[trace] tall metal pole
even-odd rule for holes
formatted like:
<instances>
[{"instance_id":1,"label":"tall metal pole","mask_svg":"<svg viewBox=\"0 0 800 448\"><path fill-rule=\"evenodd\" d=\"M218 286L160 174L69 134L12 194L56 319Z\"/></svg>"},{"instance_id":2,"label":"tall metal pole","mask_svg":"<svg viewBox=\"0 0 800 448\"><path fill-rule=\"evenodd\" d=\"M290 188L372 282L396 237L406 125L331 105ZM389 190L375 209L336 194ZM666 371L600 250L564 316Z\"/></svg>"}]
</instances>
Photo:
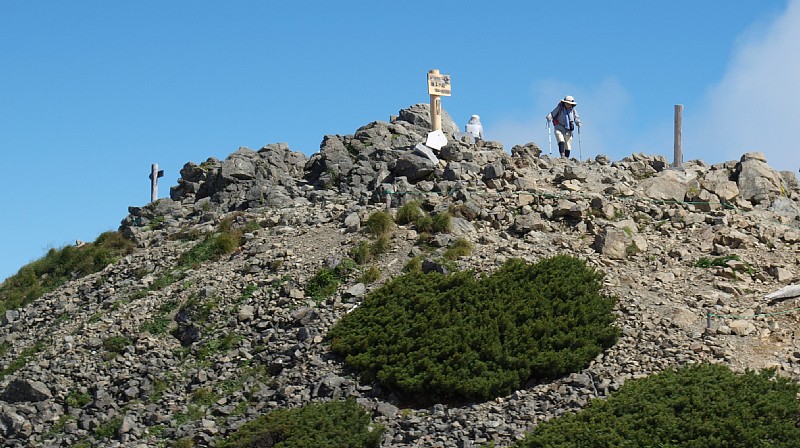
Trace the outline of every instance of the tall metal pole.
<instances>
[{"instance_id":1,"label":"tall metal pole","mask_svg":"<svg viewBox=\"0 0 800 448\"><path fill-rule=\"evenodd\" d=\"M674 108L674 150L673 167L678 168L682 168L682 121L683 105L677 104Z\"/></svg>"}]
</instances>

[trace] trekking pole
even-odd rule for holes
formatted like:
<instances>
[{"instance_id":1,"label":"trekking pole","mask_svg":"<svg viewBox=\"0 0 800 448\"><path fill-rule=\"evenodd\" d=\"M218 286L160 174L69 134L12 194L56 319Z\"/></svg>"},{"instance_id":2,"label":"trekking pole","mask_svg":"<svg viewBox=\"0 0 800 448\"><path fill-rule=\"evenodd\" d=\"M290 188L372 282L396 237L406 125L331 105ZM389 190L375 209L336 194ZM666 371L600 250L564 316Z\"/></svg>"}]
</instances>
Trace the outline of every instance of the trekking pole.
<instances>
[{"instance_id":1,"label":"trekking pole","mask_svg":"<svg viewBox=\"0 0 800 448\"><path fill-rule=\"evenodd\" d=\"M548 133L548 139L549 155L552 155L552 144L550 128L550 122L546 120L546 125Z\"/></svg>"},{"instance_id":2,"label":"trekking pole","mask_svg":"<svg viewBox=\"0 0 800 448\"><path fill-rule=\"evenodd\" d=\"M579 149L579 158L582 162L582 151L581 138L581 134L580 130L581 128L582 127L578 126L578 131Z\"/></svg>"}]
</instances>

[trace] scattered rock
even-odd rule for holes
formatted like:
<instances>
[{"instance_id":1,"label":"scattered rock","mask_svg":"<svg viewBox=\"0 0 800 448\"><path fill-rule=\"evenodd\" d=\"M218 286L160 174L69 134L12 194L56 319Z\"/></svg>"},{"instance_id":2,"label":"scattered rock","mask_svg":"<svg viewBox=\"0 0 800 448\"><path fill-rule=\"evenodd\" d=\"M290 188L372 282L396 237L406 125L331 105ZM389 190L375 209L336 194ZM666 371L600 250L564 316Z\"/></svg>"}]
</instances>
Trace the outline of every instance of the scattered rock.
<instances>
[{"instance_id":1,"label":"scattered rock","mask_svg":"<svg viewBox=\"0 0 800 448\"><path fill-rule=\"evenodd\" d=\"M225 159L186 164L169 198L130 210L119 229L138 244L135 252L98 273L74 280L18 310L5 310L0 317L0 370L26 358L15 372L0 379L0 446L68 446L84 443L137 447L186 438L203 447L267 410L291 408L319 400L355 397L386 430L385 446L410 447L422 444L447 448L512 444L539 422L585 407L591 398L610 394L630 379L693 362L722 362L739 369L775 365L788 377L800 379L800 338L792 315L740 318L794 307L795 244L800 242L800 191L794 174L770 169L762 153L748 153L739 160L708 166L700 161L686 162L683 171L670 169L665 157L635 154L615 162L602 155L586 161L554 159L533 143L513 147L509 156L497 142L470 143L451 138L459 127L445 115L442 128L449 141L435 154L437 161L413 151L430 132L428 104L406 108L388 122L373 121L350 135L324 135L318 153L307 157L278 142L255 151L242 147ZM608 293L616 297L621 340L579 373L548 381L533 381L511 395L484 403L435 405L428 409L408 408L378 383L363 383L338 359L332 356L323 335L340 319L369 296L357 270L344 275L332 296L315 300L305 294L308 281L324 267L337 267L366 236L360 222L377 210L391 212L408 201L419 201L430 216L450 212L452 232L429 235L411 224L398 230L386 250L369 262L381 269L381 282L398 276L412 257L423 256L422 270L446 273L453 268L487 272L513 257L532 261L562 253L577 256L604 273ZM197 244L197 238L218 230L222 221L243 235L241 248L218 259L175 270L181 256ZM473 243L472 254L445 263L444 252L459 237ZM187 405L206 395L217 399L202 406L203 417L186 423L174 417L188 412ZM94 436L99 427L119 421L111 441L100 441ZM116 337L126 342L116 351L105 348ZM265 366L261 375L241 366ZM162 437L149 430L157 424ZM171 274L174 281L158 286Z\"/></svg>"}]
</instances>

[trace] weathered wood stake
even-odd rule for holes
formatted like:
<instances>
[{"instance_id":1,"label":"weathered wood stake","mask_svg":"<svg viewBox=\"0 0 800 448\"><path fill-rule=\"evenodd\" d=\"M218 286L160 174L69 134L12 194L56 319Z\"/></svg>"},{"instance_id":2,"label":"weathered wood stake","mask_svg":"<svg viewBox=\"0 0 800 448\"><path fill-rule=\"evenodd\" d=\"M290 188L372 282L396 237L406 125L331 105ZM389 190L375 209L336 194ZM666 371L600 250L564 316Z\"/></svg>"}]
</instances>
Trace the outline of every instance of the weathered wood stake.
<instances>
[{"instance_id":1,"label":"weathered wood stake","mask_svg":"<svg viewBox=\"0 0 800 448\"><path fill-rule=\"evenodd\" d=\"M674 152L673 167L678 168L682 168L682 119L683 105L679 104L674 107Z\"/></svg>"}]
</instances>

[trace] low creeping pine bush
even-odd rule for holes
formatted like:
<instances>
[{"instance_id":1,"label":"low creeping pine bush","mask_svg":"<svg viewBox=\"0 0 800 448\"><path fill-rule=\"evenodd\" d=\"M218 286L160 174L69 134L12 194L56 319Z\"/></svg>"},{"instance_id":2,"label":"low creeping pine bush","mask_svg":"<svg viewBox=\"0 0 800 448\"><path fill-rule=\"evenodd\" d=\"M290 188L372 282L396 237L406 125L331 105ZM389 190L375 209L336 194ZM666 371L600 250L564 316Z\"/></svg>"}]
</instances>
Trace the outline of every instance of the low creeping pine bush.
<instances>
[{"instance_id":1,"label":"low creeping pine bush","mask_svg":"<svg viewBox=\"0 0 800 448\"><path fill-rule=\"evenodd\" d=\"M338 448L342 447L357 448L379 448L384 427L371 423L370 413L356 403L353 398L344 401L338 400L321 403L313 403L299 408L275 410L243 425L225 440L217 445L221 448L253 448L274 446L284 448Z\"/></svg>"},{"instance_id":2,"label":"low creeping pine bush","mask_svg":"<svg viewBox=\"0 0 800 448\"><path fill-rule=\"evenodd\" d=\"M786 378L776 376L774 371L735 373L725 366L708 364L697 364L663 372L644 378L627 381L621 388L606 399L595 399L581 412L564 416L542 423L515 446L517 448L620 447L797 447L800 440L800 402L797 398L800 385Z\"/></svg>"},{"instance_id":3,"label":"low creeping pine bush","mask_svg":"<svg viewBox=\"0 0 800 448\"><path fill-rule=\"evenodd\" d=\"M510 260L493 273L477 277L474 272L466 271L445 275L412 270L369 294L362 305L341 319L326 335L332 349L360 374L362 380L368 382L378 380L386 388L399 394L404 401L425 404L432 402L485 400L507 394L521 387L530 379L554 378L580 370L605 349L614 344L619 336L612 311L616 299L600 293L603 275L574 257L557 256L531 264L518 259Z\"/></svg>"}]
</instances>

